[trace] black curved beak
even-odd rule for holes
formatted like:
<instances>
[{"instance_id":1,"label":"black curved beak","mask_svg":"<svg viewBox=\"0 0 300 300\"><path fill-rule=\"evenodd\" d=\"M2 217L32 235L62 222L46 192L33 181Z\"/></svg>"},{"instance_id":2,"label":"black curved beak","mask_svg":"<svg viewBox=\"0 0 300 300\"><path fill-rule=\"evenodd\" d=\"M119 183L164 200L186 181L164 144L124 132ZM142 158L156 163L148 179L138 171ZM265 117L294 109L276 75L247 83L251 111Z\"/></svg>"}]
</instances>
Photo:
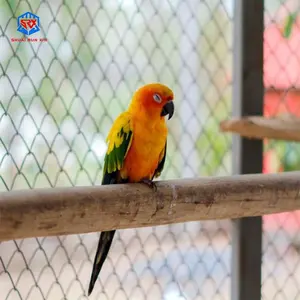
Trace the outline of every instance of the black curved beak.
<instances>
[{"instance_id":1,"label":"black curved beak","mask_svg":"<svg viewBox=\"0 0 300 300\"><path fill-rule=\"evenodd\" d=\"M168 101L163 107L161 114L161 116L164 116L169 115L168 120L171 119L174 113L174 105L173 101Z\"/></svg>"}]
</instances>

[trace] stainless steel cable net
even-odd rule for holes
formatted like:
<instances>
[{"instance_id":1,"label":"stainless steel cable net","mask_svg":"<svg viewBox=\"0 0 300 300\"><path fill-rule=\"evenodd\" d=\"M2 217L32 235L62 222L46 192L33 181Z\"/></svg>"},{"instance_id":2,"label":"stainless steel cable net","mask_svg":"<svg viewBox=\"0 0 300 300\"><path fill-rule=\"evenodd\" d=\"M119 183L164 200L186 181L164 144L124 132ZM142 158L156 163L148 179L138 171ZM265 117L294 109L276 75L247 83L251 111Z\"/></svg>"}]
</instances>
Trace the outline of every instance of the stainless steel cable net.
<instances>
[{"instance_id":1,"label":"stainless steel cable net","mask_svg":"<svg viewBox=\"0 0 300 300\"><path fill-rule=\"evenodd\" d=\"M0 191L51 187L101 184L103 160L106 149L105 138L115 117L125 109L134 91L143 84L158 81L168 84L175 92L176 114L168 124L170 129L167 159L162 179L185 177L227 175L231 174L231 136L218 133L218 122L231 115L232 82L232 50L233 2L224 0L144 1L125 0L111 1L4 1L0 1L0 133ZM230 299L230 221L215 222L209 221L119 231L90 299ZM35 238L0 243L0 298L8 300L27 299L87 299L87 288L99 234L92 234ZM39 16L40 31L30 36L39 40L30 42L12 41L24 37L18 30L17 18L28 11Z\"/></svg>"},{"instance_id":2,"label":"stainless steel cable net","mask_svg":"<svg viewBox=\"0 0 300 300\"><path fill-rule=\"evenodd\" d=\"M266 1L265 14L264 53L264 81L265 87L264 110L265 116L277 116L283 118L300 117L300 1ZM299 232L300 226L299 211L279 214L264 217L264 226L262 278L262 299L276 299L280 300L291 299L298 299L300 294L299 278L300 274L299 243L300 239ZM265 144L264 163L264 172L276 172L300 170L300 148L299 143L267 140Z\"/></svg>"}]
</instances>

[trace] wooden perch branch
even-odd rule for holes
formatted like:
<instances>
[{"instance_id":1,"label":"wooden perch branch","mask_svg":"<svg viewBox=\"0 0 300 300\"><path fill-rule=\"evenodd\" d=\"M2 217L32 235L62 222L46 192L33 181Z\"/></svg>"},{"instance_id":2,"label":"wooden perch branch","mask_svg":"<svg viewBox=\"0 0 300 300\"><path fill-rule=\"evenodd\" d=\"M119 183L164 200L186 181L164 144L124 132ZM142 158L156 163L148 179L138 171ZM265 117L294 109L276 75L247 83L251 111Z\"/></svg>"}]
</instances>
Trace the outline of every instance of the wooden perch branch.
<instances>
[{"instance_id":1,"label":"wooden perch branch","mask_svg":"<svg viewBox=\"0 0 300 300\"><path fill-rule=\"evenodd\" d=\"M177 180L158 182L158 188L156 192L141 184L130 184L103 186L64 188L27 190L0 193L0 240L7 240L30 237L85 233L105 230L159 225L190 221L214 219L235 218L275 213L300 209L300 172L289 172L273 175L244 175L221 177Z\"/></svg>"},{"instance_id":2,"label":"wooden perch branch","mask_svg":"<svg viewBox=\"0 0 300 300\"><path fill-rule=\"evenodd\" d=\"M270 119L259 116L253 116L249 117L244 117L240 119L234 119L222 121L220 124L221 131L226 132L232 132L237 133L242 136L250 138L261 139L267 138L272 139L294 141L300 141L300 120L296 118L288 117L290 118L270 118Z\"/></svg>"}]
</instances>

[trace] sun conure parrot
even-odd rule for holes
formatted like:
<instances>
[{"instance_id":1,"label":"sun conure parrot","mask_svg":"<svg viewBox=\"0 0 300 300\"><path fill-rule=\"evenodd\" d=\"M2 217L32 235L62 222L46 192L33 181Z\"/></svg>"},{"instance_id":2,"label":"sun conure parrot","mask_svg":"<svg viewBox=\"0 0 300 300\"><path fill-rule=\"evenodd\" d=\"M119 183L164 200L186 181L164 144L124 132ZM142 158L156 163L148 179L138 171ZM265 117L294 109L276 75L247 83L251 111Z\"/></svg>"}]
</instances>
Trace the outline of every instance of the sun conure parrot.
<instances>
[{"instance_id":1,"label":"sun conure parrot","mask_svg":"<svg viewBox=\"0 0 300 300\"><path fill-rule=\"evenodd\" d=\"M174 111L173 96L173 91L166 86L158 83L154 83L143 86L135 92L127 110L119 115L112 126L107 138L108 147L104 161L103 177L102 182L103 185L123 183L135 183L139 182L144 183L151 187L156 189L153 179L159 176L164 166L166 154L167 142L167 135L168 131L164 117L169 114L169 120L173 115ZM107 256L116 230L101 232L95 257L88 291L88 295L91 294L100 271Z\"/></svg>"}]
</instances>

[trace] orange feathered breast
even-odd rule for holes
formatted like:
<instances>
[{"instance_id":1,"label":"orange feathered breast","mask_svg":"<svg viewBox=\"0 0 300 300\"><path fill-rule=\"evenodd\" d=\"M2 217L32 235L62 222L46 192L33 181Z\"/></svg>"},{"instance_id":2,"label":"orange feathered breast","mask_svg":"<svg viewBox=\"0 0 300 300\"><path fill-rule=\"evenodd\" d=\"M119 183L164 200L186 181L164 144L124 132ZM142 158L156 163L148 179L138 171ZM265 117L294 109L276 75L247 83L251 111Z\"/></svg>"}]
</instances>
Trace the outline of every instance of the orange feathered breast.
<instances>
[{"instance_id":1,"label":"orange feathered breast","mask_svg":"<svg viewBox=\"0 0 300 300\"><path fill-rule=\"evenodd\" d=\"M151 179L157 167L165 146L168 131L164 117L156 120L149 120L141 116L132 116L133 137L131 145L124 162L123 168L121 170L121 177L128 177L130 182L137 182L144 178Z\"/></svg>"}]
</instances>

